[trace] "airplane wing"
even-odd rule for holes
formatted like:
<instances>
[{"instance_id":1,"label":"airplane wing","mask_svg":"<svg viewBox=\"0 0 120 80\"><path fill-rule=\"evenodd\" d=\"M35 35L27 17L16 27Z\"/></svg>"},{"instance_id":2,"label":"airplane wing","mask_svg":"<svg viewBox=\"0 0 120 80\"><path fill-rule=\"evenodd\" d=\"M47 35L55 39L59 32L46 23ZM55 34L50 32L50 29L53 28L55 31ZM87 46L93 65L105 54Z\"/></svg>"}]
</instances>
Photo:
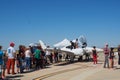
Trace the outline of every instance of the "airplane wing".
<instances>
[{"instance_id":1,"label":"airplane wing","mask_svg":"<svg viewBox=\"0 0 120 80\"><path fill-rule=\"evenodd\" d=\"M59 49L55 49L60 53L65 53L63 54L73 55L82 56L84 53L82 48L72 49L72 50L68 48L64 47L64 48ZM53 52L54 50L54 48L46 48L47 51Z\"/></svg>"},{"instance_id":2,"label":"airplane wing","mask_svg":"<svg viewBox=\"0 0 120 80\"><path fill-rule=\"evenodd\" d=\"M92 53L93 48L91 47L86 47L84 50L88 53ZM96 50L99 54L99 52L103 52L103 49L99 48L96 48Z\"/></svg>"},{"instance_id":3,"label":"airplane wing","mask_svg":"<svg viewBox=\"0 0 120 80\"><path fill-rule=\"evenodd\" d=\"M72 54L74 54L71 50L67 49L68 50L61 48L63 49L56 49L59 53ZM47 51L52 52L54 51L54 48L46 48Z\"/></svg>"},{"instance_id":4,"label":"airplane wing","mask_svg":"<svg viewBox=\"0 0 120 80\"><path fill-rule=\"evenodd\" d=\"M80 55L78 56L83 55L83 49L82 48L72 49L67 48L63 47L65 48L61 48L61 52L65 52L65 53L69 54Z\"/></svg>"},{"instance_id":5,"label":"airplane wing","mask_svg":"<svg viewBox=\"0 0 120 80\"><path fill-rule=\"evenodd\" d=\"M65 47L71 45L70 41L68 39L64 39L64 40L54 45L54 47L59 47L57 48Z\"/></svg>"},{"instance_id":6,"label":"airplane wing","mask_svg":"<svg viewBox=\"0 0 120 80\"><path fill-rule=\"evenodd\" d=\"M54 50L54 48L47 48L44 50L50 51L48 52L53 52Z\"/></svg>"},{"instance_id":7,"label":"airplane wing","mask_svg":"<svg viewBox=\"0 0 120 80\"><path fill-rule=\"evenodd\" d=\"M100 48L96 48L97 52L103 52L103 49Z\"/></svg>"}]
</instances>

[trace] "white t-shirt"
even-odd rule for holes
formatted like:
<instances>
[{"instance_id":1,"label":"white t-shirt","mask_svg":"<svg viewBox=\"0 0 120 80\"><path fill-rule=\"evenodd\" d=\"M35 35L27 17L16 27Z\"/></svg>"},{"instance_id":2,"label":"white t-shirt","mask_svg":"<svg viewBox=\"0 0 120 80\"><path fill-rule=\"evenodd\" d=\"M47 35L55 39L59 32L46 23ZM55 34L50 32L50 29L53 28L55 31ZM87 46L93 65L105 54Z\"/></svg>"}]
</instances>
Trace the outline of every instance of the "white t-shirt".
<instances>
[{"instance_id":1,"label":"white t-shirt","mask_svg":"<svg viewBox=\"0 0 120 80\"><path fill-rule=\"evenodd\" d=\"M9 47L7 50L8 58L10 59L14 59L15 57L15 49L13 47Z\"/></svg>"},{"instance_id":2,"label":"white t-shirt","mask_svg":"<svg viewBox=\"0 0 120 80\"><path fill-rule=\"evenodd\" d=\"M50 52L48 51L46 51L46 55L50 55Z\"/></svg>"},{"instance_id":3,"label":"white t-shirt","mask_svg":"<svg viewBox=\"0 0 120 80\"><path fill-rule=\"evenodd\" d=\"M26 50L25 53L25 57L30 57L31 53L31 51L30 50Z\"/></svg>"}]
</instances>

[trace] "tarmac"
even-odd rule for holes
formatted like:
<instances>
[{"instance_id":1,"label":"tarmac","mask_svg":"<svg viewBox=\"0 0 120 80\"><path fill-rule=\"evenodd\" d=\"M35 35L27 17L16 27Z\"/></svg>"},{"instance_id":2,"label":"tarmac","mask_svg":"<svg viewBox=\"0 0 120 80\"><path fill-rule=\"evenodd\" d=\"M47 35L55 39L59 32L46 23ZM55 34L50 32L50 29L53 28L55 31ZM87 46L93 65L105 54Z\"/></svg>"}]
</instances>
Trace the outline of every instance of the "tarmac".
<instances>
[{"instance_id":1,"label":"tarmac","mask_svg":"<svg viewBox=\"0 0 120 80\"><path fill-rule=\"evenodd\" d=\"M115 63L114 68L103 68L104 58L103 54L100 54L98 59L98 61L99 59L98 64L94 65L93 62L79 62L69 63L63 62L55 64L50 65L43 69L41 69L37 71L29 71L22 74L10 75L6 75L7 79L5 80L120 80L120 69L118 65L117 64L117 58L115 58Z\"/></svg>"}]
</instances>

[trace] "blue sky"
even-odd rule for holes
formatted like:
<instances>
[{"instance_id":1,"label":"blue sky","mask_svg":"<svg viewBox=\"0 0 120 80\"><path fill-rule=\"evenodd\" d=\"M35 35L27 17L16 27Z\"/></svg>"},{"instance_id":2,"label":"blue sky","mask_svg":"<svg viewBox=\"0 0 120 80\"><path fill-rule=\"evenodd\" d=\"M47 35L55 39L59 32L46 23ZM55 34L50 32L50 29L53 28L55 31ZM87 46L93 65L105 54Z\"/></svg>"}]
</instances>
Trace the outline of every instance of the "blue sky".
<instances>
[{"instance_id":1,"label":"blue sky","mask_svg":"<svg viewBox=\"0 0 120 80\"><path fill-rule=\"evenodd\" d=\"M98 47L103 47L106 42L110 44L110 46L117 46L120 42L120 0L0 0L0 45L2 45L4 49L6 49L11 41L15 42L16 46L16 48L21 44L28 46L29 43L33 42L37 42L41 39L42 40L47 44L52 45L66 38L70 40L72 40L80 36L80 35L84 35L86 38L89 46L91 46L95 45Z\"/></svg>"}]
</instances>

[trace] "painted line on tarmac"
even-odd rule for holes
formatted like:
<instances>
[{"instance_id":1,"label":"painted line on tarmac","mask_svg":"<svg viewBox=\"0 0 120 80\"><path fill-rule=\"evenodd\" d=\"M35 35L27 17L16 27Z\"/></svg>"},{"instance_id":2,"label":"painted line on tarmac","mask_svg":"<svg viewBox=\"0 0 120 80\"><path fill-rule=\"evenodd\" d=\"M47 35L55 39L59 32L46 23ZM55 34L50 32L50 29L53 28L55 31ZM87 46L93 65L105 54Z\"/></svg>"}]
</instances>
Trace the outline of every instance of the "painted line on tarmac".
<instances>
[{"instance_id":1,"label":"painted line on tarmac","mask_svg":"<svg viewBox=\"0 0 120 80\"><path fill-rule=\"evenodd\" d=\"M68 69L60 71L47 74L34 79L32 80L42 80L46 78L50 77L64 73L76 70L86 68L90 67L91 66L83 65L80 67L75 68L71 69Z\"/></svg>"}]
</instances>

